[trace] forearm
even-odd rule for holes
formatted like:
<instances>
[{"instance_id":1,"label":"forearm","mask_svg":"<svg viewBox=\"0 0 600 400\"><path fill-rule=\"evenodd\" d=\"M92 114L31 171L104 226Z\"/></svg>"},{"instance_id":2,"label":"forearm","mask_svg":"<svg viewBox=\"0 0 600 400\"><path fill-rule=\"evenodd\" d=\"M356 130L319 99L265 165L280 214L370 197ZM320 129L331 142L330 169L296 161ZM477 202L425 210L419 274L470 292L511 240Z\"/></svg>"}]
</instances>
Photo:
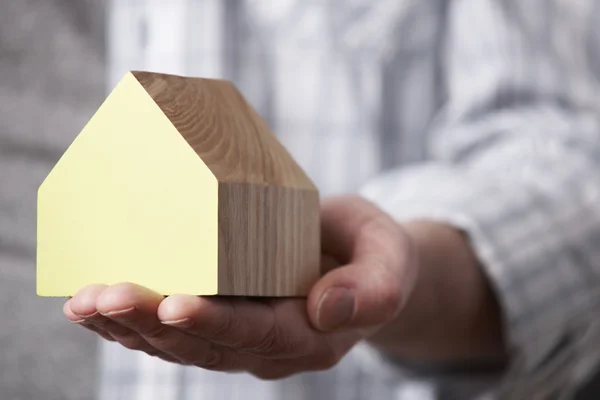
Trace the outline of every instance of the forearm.
<instances>
[{"instance_id":1,"label":"forearm","mask_svg":"<svg viewBox=\"0 0 600 400\"><path fill-rule=\"evenodd\" d=\"M419 255L419 274L416 285L408 303L395 320L371 339L373 343L391 355L416 362L435 363L488 359L501 359L506 352L502 334L501 311L487 279L483 273L465 235L452 227L439 223L423 221L412 221L403 226L415 242Z\"/></svg>"},{"instance_id":2,"label":"forearm","mask_svg":"<svg viewBox=\"0 0 600 400\"><path fill-rule=\"evenodd\" d=\"M596 355L597 346L587 333L596 328L600 281L598 271L600 224L600 125L598 121L598 83L585 67L589 48L580 33L589 31L583 19L567 18L559 24L534 24L547 27L561 43L551 39L543 49L538 45L540 31L532 28L533 19L516 17L529 14L518 9L523 2L512 2L514 7L502 7L492 0L470 0L453 3L447 38L449 68L446 75L449 91L444 110L430 132L429 162L418 166L398 168L370 182L361 192L400 222L419 218L452 226L467 233L472 250L481 264L478 269L474 256L452 250L464 238L451 234L440 241L433 238L443 235L435 228L408 226L419 245L423 259L419 281L411 304L404 310L412 323L391 325L372 341L391 355L418 362L448 361L502 353L502 341L506 342L507 366L501 385L493 389L504 394L499 398L533 398L533 392L545 393L541 397L564 397L574 385L589 377L594 364L580 365L575 355ZM502 311L498 311L490 291L480 270L490 279ZM564 5L570 16L578 14L587 3L578 6ZM569 81L542 78L538 71L544 69L546 77L569 76ZM477 21L480 35L463 27ZM528 10L537 7L528 3Z\"/></svg>"}]
</instances>

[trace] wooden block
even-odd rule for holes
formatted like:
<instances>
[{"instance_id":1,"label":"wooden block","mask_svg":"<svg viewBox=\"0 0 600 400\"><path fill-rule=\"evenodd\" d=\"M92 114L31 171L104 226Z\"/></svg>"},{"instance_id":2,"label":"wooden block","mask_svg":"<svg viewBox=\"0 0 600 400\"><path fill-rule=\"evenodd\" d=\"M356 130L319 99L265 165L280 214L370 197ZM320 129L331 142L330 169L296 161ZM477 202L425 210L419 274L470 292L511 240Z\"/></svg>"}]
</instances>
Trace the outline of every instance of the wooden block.
<instances>
[{"instance_id":1,"label":"wooden block","mask_svg":"<svg viewBox=\"0 0 600 400\"><path fill-rule=\"evenodd\" d=\"M320 259L319 196L314 185L235 87L230 82L143 72L130 72L122 79L65 153L39 188L38 199L37 293L42 296L70 296L88 283L134 282L163 294L182 293L201 295L304 296L319 276Z\"/></svg>"}]
</instances>

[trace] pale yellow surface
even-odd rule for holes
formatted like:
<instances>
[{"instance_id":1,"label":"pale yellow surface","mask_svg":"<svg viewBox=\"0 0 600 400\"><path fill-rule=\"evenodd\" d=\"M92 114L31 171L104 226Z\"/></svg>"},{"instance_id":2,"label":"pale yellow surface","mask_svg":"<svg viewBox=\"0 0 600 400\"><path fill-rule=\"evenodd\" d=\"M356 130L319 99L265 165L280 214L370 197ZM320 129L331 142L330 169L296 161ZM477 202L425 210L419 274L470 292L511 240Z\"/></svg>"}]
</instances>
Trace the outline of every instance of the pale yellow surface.
<instances>
[{"instance_id":1,"label":"pale yellow surface","mask_svg":"<svg viewBox=\"0 0 600 400\"><path fill-rule=\"evenodd\" d=\"M84 285L98 283L134 282L164 294L181 293L210 295L217 293L218 243L217 234L218 182L202 161L179 134L172 124L132 75L127 74L78 136L39 189L38 210L37 293L43 296L71 296Z\"/></svg>"}]
</instances>

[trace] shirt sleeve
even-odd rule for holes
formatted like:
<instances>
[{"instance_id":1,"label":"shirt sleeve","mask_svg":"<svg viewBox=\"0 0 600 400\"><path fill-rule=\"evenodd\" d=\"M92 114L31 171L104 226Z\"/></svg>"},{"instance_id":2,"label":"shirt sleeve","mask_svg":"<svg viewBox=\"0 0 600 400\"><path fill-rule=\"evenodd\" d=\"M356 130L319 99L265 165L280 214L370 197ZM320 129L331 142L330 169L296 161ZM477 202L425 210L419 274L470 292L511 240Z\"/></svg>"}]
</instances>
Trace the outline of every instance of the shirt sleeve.
<instances>
[{"instance_id":1,"label":"shirt sleeve","mask_svg":"<svg viewBox=\"0 0 600 400\"><path fill-rule=\"evenodd\" d=\"M450 3L444 73L448 94L446 105L430 133L430 161L425 164L390 171L366 185L362 193L399 220L426 218L451 224L467 232L480 261L496 292L504 314L506 335L512 351L511 366L498 390L510 389L510 398L530 398L541 393L563 393L588 376L598 355L598 321L600 286L600 89L598 82L600 44L593 41L598 34L594 0L573 2L539 0L527 1L462 0Z\"/></svg>"}]
</instances>

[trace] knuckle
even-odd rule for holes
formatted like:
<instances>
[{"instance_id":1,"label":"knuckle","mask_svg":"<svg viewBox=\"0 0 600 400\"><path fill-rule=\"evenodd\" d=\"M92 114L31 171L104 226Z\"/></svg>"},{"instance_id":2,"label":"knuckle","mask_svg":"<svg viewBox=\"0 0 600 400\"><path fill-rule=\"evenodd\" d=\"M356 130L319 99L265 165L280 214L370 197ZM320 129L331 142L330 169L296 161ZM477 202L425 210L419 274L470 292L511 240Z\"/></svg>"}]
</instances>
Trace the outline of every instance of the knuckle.
<instances>
[{"instance_id":1,"label":"knuckle","mask_svg":"<svg viewBox=\"0 0 600 400\"><path fill-rule=\"evenodd\" d=\"M389 236L390 226L390 218L385 214L378 213L378 214L370 216L370 218L367 218L359 228L362 235L369 237L382 237L382 234L385 234L385 237Z\"/></svg>"}]
</instances>

